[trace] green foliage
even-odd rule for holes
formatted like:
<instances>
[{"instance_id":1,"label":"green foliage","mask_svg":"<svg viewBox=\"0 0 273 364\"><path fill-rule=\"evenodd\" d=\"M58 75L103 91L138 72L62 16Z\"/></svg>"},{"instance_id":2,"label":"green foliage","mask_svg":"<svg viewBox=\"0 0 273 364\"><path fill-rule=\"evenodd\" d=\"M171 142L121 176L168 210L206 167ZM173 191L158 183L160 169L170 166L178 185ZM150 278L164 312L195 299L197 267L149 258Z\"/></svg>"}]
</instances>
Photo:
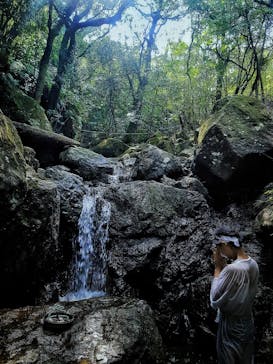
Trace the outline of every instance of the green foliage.
<instances>
[{"instance_id":1,"label":"green foliage","mask_svg":"<svg viewBox=\"0 0 273 364\"><path fill-rule=\"evenodd\" d=\"M235 94L249 94L273 101L272 26L272 9L260 5L251 0L190 0L186 1L137 0L135 8L143 22L143 28L139 29L135 26L134 17L128 13L123 19L135 33L131 42L123 43L114 41L108 36L106 27L87 27L76 32L76 39L72 54L73 60L65 65L65 71L58 74L62 87L58 106L54 113L56 123L63 123L66 118L73 119L73 126L79 139L81 129L88 130L87 135L97 136L89 143L96 143L101 139L108 137L122 138L135 115L136 108L141 104L141 123L133 142L145 141L157 132L170 140L175 133L185 140L185 145L193 142L195 131L199 126L201 121L207 118L215 106L216 99ZM10 60L20 62L24 71L18 76L22 88L29 94L33 94L40 64L49 32L49 1L0 1L0 62L2 52L8 44ZM86 12L80 22L113 14L116 8L120 6L122 0L87 2L83 0L55 0L52 12L52 26L56 25L62 18L64 14L69 14L70 21ZM160 54L156 47L156 37L160 36L160 30L168 19L181 19L185 11L183 4L187 6L187 11L191 19L192 41L188 44L182 41L170 43L165 52ZM59 35L55 37L45 80L45 89L49 90L54 82L60 58L63 54L60 50L68 25L60 27ZM28 79L22 87L22 78Z\"/></svg>"}]
</instances>

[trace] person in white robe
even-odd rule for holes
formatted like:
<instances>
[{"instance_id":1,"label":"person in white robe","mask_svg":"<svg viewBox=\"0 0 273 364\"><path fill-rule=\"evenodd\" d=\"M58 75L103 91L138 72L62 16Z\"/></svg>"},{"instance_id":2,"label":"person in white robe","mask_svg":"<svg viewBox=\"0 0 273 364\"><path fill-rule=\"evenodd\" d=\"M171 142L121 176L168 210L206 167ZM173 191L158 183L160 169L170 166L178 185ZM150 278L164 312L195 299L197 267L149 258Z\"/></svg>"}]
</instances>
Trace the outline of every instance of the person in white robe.
<instances>
[{"instance_id":1,"label":"person in white robe","mask_svg":"<svg viewBox=\"0 0 273 364\"><path fill-rule=\"evenodd\" d=\"M215 266L214 275L211 286L210 297L211 306L218 310L217 319L218 325L216 346L218 361L219 364L254 364L254 343L255 329L252 311L253 302L257 291L259 275L259 269L257 263L254 259L247 255L241 246L238 236L220 235L217 238L213 256ZM231 259L233 263L227 264L227 259Z\"/></svg>"}]
</instances>

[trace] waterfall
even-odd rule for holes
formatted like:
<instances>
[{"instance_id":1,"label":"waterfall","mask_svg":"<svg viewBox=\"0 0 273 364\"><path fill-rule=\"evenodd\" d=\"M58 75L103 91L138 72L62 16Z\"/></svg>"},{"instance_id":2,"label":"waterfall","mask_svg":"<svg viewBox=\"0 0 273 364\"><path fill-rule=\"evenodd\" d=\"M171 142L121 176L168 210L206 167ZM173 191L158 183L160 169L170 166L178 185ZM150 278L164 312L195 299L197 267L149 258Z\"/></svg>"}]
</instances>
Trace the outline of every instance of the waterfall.
<instances>
[{"instance_id":1,"label":"waterfall","mask_svg":"<svg viewBox=\"0 0 273 364\"><path fill-rule=\"evenodd\" d=\"M73 301L102 296L105 295L107 261L106 248L106 243L108 239L108 230L111 211L111 207L110 203L103 199L99 192L92 195L89 190L88 193L84 196L82 209L78 224L79 232L78 237L75 241L74 248L75 255L74 262L74 273L73 281L71 285L71 291L64 296L60 297L60 301Z\"/></svg>"}]
</instances>

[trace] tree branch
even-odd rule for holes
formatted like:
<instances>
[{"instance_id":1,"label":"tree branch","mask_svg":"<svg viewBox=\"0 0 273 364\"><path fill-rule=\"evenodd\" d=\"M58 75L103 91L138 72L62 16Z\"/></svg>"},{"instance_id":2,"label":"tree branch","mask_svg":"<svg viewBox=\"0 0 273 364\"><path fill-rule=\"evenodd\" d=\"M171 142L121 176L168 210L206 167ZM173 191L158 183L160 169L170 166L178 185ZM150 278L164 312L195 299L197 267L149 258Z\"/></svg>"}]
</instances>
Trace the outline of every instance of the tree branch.
<instances>
[{"instance_id":1,"label":"tree branch","mask_svg":"<svg viewBox=\"0 0 273 364\"><path fill-rule=\"evenodd\" d=\"M134 1L135 0L125 0L121 5L117 12L112 16L101 18L95 18L89 19L83 22L80 22L74 26L76 27L74 28L79 29L89 27L98 27L105 24L114 24L121 19L122 15L125 10L133 5Z\"/></svg>"}]
</instances>

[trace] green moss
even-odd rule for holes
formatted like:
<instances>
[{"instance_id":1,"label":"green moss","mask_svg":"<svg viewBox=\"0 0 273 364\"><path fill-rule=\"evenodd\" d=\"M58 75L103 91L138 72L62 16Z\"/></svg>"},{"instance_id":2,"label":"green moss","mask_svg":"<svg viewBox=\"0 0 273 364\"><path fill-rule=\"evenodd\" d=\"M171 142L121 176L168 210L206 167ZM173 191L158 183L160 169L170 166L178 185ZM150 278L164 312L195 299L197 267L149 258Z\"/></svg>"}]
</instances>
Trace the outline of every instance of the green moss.
<instances>
[{"instance_id":1,"label":"green moss","mask_svg":"<svg viewBox=\"0 0 273 364\"><path fill-rule=\"evenodd\" d=\"M16 145L17 151L21 155L22 159L24 154L23 147L20 137L19 137L15 128L12 124L10 120L0 113L0 139L2 146L4 143L7 147L7 145L12 145L12 146Z\"/></svg>"},{"instance_id":2,"label":"green moss","mask_svg":"<svg viewBox=\"0 0 273 364\"><path fill-rule=\"evenodd\" d=\"M209 129L213 124L213 121L210 119L202 123L202 125L200 127L198 135L198 144L202 144L201 143L203 140L206 134Z\"/></svg>"},{"instance_id":3,"label":"green moss","mask_svg":"<svg viewBox=\"0 0 273 364\"><path fill-rule=\"evenodd\" d=\"M33 99L22 92L15 83L15 82L10 75L1 75L0 80L0 90L1 94L0 106L6 115L7 115L13 120L25 123L34 126L38 127L45 130L52 131L51 126L43 108Z\"/></svg>"},{"instance_id":4,"label":"green moss","mask_svg":"<svg viewBox=\"0 0 273 364\"><path fill-rule=\"evenodd\" d=\"M259 134L260 130L262 133L268 126L272 126L272 119L265 107L260 101L252 97L240 96L233 96L223 99L218 105L218 110L207 120L201 125L198 138L198 143L201 143L210 127L214 124L220 125L223 132L234 140L248 139L250 141Z\"/></svg>"},{"instance_id":5,"label":"green moss","mask_svg":"<svg viewBox=\"0 0 273 364\"><path fill-rule=\"evenodd\" d=\"M124 143L120 140L116 138L108 138L103 140L96 146L93 149L95 152L101 154L106 157L117 157L121 155L128 147L128 145Z\"/></svg>"},{"instance_id":6,"label":"green moss","mask_svg":"<svg viewBox=\"0 0 273 364\"><path fill-rule=\"evenodd\" d=\"M170 153L174 153L175 152L175 148L174 144L170 139L170 138L165 135L164 135L159 132L158 132L152 136L147 142L150 144L157 146L157 147Z\"/></svg>"}]
</instances>

